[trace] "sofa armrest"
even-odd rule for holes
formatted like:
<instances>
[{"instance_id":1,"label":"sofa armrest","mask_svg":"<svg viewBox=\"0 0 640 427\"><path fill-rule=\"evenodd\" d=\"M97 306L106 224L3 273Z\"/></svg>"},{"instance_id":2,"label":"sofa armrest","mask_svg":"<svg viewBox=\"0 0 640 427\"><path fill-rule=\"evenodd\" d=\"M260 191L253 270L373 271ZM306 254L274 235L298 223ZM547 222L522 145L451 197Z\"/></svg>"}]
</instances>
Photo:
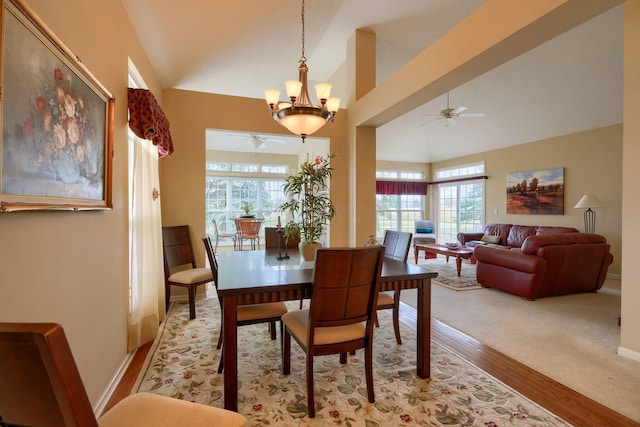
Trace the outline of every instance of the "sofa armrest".
<instances>
[{"instance_id":1,"label":"sofa armrest","mask_svg":"<svg viewBox=\"0 0 640 427\"><path fill-rule=\"evenodd\" d=\"M478 241L482 238L483 234L482 232L460 232L456 235L458 240L461 245L465 245L466 243L474 240Z\"/></svg>"},{"instance_id":2,"label":"sofa armrest","mask_svg":"<svg viewBox=\"0 0 640 427\"><path fill-rule=\"evenodd\" d=\"M545 259L535 255L524 254L522 252L487 246L476 246L474 250L474 255L479 263L483 262L514 270L532 274L540 272L540 268L545 268L546 261Z\"/></svg>"}]
</instances>

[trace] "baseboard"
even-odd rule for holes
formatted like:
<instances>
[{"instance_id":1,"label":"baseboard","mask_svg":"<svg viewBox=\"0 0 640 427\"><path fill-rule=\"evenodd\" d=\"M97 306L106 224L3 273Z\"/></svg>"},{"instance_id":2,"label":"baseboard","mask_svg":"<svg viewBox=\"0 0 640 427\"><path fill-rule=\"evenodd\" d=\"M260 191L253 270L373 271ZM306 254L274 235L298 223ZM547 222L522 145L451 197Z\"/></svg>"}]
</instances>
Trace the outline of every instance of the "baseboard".
<instances>
[{"instance_id":1,"label":"baseboard","mask_svg":"<svg viewBox=\"0 0 640 427\"><path fill-rule=\"evenodd\" d=\"M606 278L606 279L617 280L621 280L621 274L615 274L607 273Z\"/></svg>"},{"instance_id":2,"label":"baseboard","mask_svg":"<svg viewBox=\"0 0 640 427\"><path fill-rule=\"evenodd\" d=\"M617 354L624 357L631 359L635 361L640 362L640 352L638 352L628 349L624 347L620 346L617 350Z\"/></svg>"},{"instance_id":3,"label":"baseboard","mask_svg":"<svg viewBox=\"0 0 640 427\"><path fill-rule=\"evenodd\" d=\"M119 367L103 393L101 395L93 408L97 418L103 413L106 407L117 387L127 370L136 353L137 352L133 351L126 356Z\"/></svg>"}]
</instances>

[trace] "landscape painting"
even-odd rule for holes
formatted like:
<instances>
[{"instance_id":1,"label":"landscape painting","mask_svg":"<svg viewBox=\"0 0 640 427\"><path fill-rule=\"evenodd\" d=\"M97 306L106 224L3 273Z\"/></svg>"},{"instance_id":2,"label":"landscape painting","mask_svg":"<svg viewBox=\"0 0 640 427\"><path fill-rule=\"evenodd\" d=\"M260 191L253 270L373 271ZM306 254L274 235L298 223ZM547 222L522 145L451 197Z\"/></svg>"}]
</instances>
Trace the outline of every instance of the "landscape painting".
<instances>
[{"instance_id":1,"label":"landscape painting","mask_svg":"<svg viewBox=\"0 0 640 427\"><path fill-rule=\"evenodd\" d=\"M552 168L508 173L506 190L507 196L507 213L512 214L527 214L560 215L564 214L564 168Z\"/></svg>"}]
</instances>

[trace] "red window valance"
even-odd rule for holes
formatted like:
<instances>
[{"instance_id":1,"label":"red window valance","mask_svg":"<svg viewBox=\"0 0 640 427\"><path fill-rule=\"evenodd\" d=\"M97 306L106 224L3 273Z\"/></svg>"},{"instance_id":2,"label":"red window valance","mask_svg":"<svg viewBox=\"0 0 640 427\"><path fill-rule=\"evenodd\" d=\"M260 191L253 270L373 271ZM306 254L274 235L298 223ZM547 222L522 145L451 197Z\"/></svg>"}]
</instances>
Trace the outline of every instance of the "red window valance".
<instances>
[{"instance_id":1,"label":"red window valance","mask_svg":"<svg viewBox=\"0 0 640 427\"><path fill-rule=\"evenodd\" d=\"M376 194L380 194L389 195L393 194L406 195L427 195L428 182L410 181L382 181L378 180L376 183Z\"/></svg>"},{"instance_id":2,"label":"red window valance","mask_svg":"<svg viewBox=\"0 0 640 427\"><path fill-rule=\"evenodd\" d=\"M136 136L140 138L151 140L153 144L158 146L159 158L173 153L174 149L169 129L169 122L154 96L149 90L141 89L128 88L129 126Z\"/></svg>"}]
</instances>

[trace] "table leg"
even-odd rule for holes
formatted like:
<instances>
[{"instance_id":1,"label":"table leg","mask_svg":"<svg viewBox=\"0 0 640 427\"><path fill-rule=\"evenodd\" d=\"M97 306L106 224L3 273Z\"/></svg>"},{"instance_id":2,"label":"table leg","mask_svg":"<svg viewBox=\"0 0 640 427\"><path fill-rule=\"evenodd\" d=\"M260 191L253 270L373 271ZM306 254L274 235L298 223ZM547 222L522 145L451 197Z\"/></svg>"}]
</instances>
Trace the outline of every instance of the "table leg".
<instances>
[{"instance_id":1,"label":"table leg","mask_svg":"<svg viewBox=\"0 0 640 427\"><path fill-rule=\"evenodd\" d=\"M416 266L418 264L419 250L418 248L414 246L414 252L415 262Z\"/></svg>"},{"instance_id":2,"label":"table leg","mask_svg":"<svg viewBox=\"0 0 640 427\"><path fill-rule=\"evenodd\" d=\"M456 261L457 275L459 277L461 276L461 272L462 258L460 257L456 257Z\"/></svg>"},{"instance_id":3,"label":"table leg","mask_svg":"<svg viewBox=\"0 0 640 427\"><path fill-rule=\"evenodd\" d=\"M238 301L236 296L225 296L223 299L223 323L224 327L223 334L223 359L224 369L223 373L224 387L224 408L228 410L237 411L238 384L237 375L237 305Z\"/></svg>"},{"instance_id":4,"label":"table leg","mask_svg":"<svg viewBox=\"0 0 640 427\"><path fill-rule=\"evenodd\" d=\"M417 361L416 367L418 377L425 379L430 377L430 347L431 325L430 321L431 317L431 279L423 279L421 285L417 290Z\"/></svg>"}]
</instances>

